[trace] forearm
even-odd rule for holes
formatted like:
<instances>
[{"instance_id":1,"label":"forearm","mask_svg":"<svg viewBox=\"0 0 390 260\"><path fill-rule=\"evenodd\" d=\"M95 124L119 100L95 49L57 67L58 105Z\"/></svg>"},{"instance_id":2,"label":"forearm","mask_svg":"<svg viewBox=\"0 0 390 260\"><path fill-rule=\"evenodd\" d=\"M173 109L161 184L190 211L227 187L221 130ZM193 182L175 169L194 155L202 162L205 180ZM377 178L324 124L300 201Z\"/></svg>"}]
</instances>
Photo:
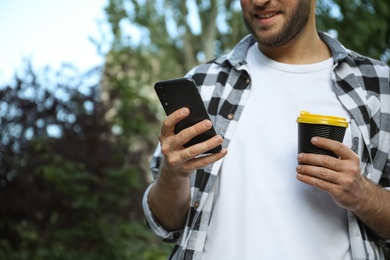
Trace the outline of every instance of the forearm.
<instances>
[{"instance_id":1,"label":"forearm","mask_svg":"<svg viewBox=\"0 0 390 260\"><path fill-rule=\"evenodd\" d=\"M157 220L166 230L178 230L184 227L190 204L190 180L186 177L179 177L167 172L161 171L158 178L150 189L148 200L150 209Z\"/></svg>"},{"instance_id":2,"label":"forearm","mask_svg":"<svg viewBox=\"0 0 390 260\"><path fill-rule=\"evenodd\" d=\"M359 202L356 208L352 210L357 217L369 228L379 236L385 239L390 239L390 191L384 189L368 180L367 180L365 184L367 193L365 197L365 201Z\"/></svg>"},{"instance_id":3,"label":"forearm","mask_svg":"<svg viewBox=\"0 0 390 260\"><path fill-rule=\"evenodd\" d=\"M369 228L379 236L385 239L390 239L390 192L366 178L361 174L360 163L360 158L348 147L336 141L324 138L312 138L313 145L333 152L339 156L339 158L335 158L323 155L313 154L298 154L298 160L300 163L297 167L297 178L301 181L325 191L332 197L337 205L352 212ZM387 175L389 164L382 174Z\"/></svg>"}]
</instances>

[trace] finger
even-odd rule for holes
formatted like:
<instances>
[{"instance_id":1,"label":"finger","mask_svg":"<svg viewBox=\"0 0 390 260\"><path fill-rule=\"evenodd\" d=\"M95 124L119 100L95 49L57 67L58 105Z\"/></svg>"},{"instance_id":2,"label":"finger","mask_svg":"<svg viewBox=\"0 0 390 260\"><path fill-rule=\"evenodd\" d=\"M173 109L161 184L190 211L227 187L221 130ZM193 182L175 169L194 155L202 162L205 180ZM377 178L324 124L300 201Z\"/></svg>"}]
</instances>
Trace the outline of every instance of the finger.
<instances>
[{"instance_id":1,"label":"finger","mask_svg":"<svg viewBox=\"0 0 390 260\"><path fill-rule=\"evenodd\" d=\"M186 148L180 149L176 151L170 155L171 164L174 165L178 165L182 164L182 163L193 159L218 146L222 144L223 140L223 138L219 135L217 135L205 141L191 146Z\"/></svg>"},{"instance_id":2,"label":"finger","mask_svg":"<svg viewBox=\"0 0 390 260\"><path fill-rule=\"evenodd\" d=\"M338 172L342 171L345 167L344 166L344 161L337 158L335 158L331 156L318 154L308 154L302 153L298 155L298 162L302 164L308 165L312 165L326 168L331 169Z\"/></svg>"},{"instance_id":3,"label":"finger","mask_svg":"<svg viewBox=\"0 0 390 260\"><path fill-rule=\"evenodd\" d=\"M227 153L227 149L223 148L220 152L207 155L201 157L197 157L192 159L188 161L183 165L183 169L186 171L192 171L201 168L205 167L210 164L215 162L223 158Z\"/></svg>"},{"instance_id":4,"label":"finger","mask_svg":"<svg viewBox=\"0 0 390 260\"><path fill-rule=\"evenodd\" d=\"M187 148L183 151L183 155L187 158L193 158L199 156L216 147L223 144L223 140L222 136L218 135L215 136L205 141L191 146Z\"/></svg>"},{"instance_id":5,"label":"finger","mask_svg":"<svg viewBox=\"0 0 390 260\"><path fill-rule=\"evenodd\" d=\"M184 155L186 154L186 153L182 151L173 153L168 157L163 158L167 161L167 162L170 167L176 171L188 173L199 168L205 167L205 166L218 160L225 156L227 153L227 149L223 148L220 152L211 154L208 154L203 156L199 156L193 157L193 155L189 156Z\"/></svg>"},{"instance_id":6,"label":"finger","mask_svg":"<svg viewBox=\"0 0 390 260\"><path fill-rule=\"evenodd\" d=\"M212 124L211 121L206 119L198 123L179 132L176 137L177 137L177 146L182 146L195 137L203 133L212 128Z\"/></svg>"},{"instance_id":7,"label":"finger","mask_svg":"<svg viewBox=\"0 0 390 260\"><path fill-rule=\"evenodd\" d=\"M315 178L316 179L336 184L340 184L342 180L342 175L338 172L322 167L319 167L311 165L299 165L295 168L298 174L298 179L303 180ZM317 180L313 180L316 181L317 183Z\"/></svg>"},{"instance_id":8,"label":"finger","mask_svg":"<svg viewBox=\"0 0 390 260\"><path fill-rule=\"evenodd\" d=\"M179 122L185 118L190 114L190 110L188 108L184 107L175 111L165 118L162 125L161 129L161 133L163 136L167 136L174 135L174 133L175 125Z\"/></svg>"},{"instance_id":9,"label":"finger","mask_svg":"<svg viewBox=\"0 0 390 260\"><path fill-rule=\"evenodd\" d=\"M182 145L178 148L178 142L173 142L172 140L167 142L162 143L161 148L162 152L165 156L169 163L171 165L175 168L179 167L179 166L188 161L193 159L214 148L222 144L223 140L222 136L217 135L205 141L198 144L193 145L189 147L185 148Z\"/></svg>"},{"instance_id":10,"label":"finger","mask_svg":"<svg viewBox=\"0 0 390 260\"><path fill-rule=\"evenodd\" d=\"M309 175L299 174L301 173L297 174L297 179L304 183L305 183L314 187L316 187L331 194L334 190L338 189L338 185L332 182L331 182L318 178Z\"/></svg>"},{"instance_id":11,"label":"finger","mask_svg":"<svg viewBox=\"0 0 390 260\"><path fill-rule=\"evenodd\" d=\"M325 138L315 137L314 136L311 140L312 144L318 147L331 151L343 159L350 159L356 157L356 155L350 148L346 146L342 143L337 141Z\"/></svg>"}]
</instances>

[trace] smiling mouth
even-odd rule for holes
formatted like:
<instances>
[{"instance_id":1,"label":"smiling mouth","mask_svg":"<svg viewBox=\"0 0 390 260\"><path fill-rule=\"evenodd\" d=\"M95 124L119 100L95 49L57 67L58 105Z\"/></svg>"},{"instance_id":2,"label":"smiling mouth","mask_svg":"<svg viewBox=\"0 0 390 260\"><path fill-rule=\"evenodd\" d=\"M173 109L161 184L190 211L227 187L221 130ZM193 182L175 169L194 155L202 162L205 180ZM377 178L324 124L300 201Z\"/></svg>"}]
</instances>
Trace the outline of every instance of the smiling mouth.
<instances>
[{"instance_id":1,"label":"smiling mouth","mask_svg":"<svg viewBox=\"0 0 390 260\"><path fill-rule=\"evenodd\" d=\"M279 13L275 12L266 12L268 13L264 13L256 14L255 16L260 19L267 19L277 15Z\"/></svg>"}]
</instances>

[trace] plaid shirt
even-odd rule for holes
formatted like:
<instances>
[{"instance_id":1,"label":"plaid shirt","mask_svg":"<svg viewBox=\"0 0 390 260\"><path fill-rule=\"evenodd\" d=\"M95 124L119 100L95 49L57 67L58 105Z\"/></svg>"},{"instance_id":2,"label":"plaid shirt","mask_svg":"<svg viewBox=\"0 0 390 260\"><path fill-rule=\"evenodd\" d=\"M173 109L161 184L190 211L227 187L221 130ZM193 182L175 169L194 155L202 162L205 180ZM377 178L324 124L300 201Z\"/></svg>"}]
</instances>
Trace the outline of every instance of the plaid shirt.
<instances>
[{"instance_id":1,"label":"plaid shirt","mask_svg":"<svg viewBox=\"0 0 390 260\"><path fill-rule=\"evenodd\" d=\"M320 32L321 37L331 50L334 61L332 77L334 91L341 102L351 115L352 149L361 159L361 165L362 173L374 182L388 188L390 184L390 100L389 67L383 63L360 55L344 48L339 42L327 35ZM217 133L224 137L223 147L227 147L241 115L251 88L251 80L245 59L250 46L256 42L252 36L247 36L229 53L211 62L199 66L190 71L187 76L191 77L195 80ZM177 243L169 259L201 259L206 239L207 231L214 198L214 185L223 161L223 159L196 171L191 178L191 203L185 229L173 232L165 231L154 218L147 204L147 196L150 186L146 192L143 203L146 219L155 233L166 241ZM386 243L376 237L349 211L348 220L351 249L353 259L384 259L380 245ZM151 161L151 169L154 179L158 174L161 157L160 146L158 147Z\"/></svg>"}]
</instances>

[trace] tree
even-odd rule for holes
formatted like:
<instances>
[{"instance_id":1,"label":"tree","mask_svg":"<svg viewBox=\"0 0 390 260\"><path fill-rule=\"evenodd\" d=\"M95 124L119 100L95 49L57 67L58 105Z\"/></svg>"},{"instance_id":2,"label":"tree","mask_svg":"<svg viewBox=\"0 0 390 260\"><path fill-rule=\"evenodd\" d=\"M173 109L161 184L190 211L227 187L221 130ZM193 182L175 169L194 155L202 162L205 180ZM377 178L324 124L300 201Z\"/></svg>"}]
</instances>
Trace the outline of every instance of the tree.
<instances>
[{"instance_id":1,"label":"tree","mask_svg":"<svg viewBox=\"0 0 390 260\"><path fill-rule=\"evenodd\" d=\"M347 47L362 54L381 60L390 64L390 4L388 0L321 0L318 5L318 13L319 27L323 30L327 31L331 30L336 33L339 40Z\"/></svg>"},{"instance_id":2,"label":"tree","mask_svg":"<svg viewBox=\"0 0 390 260\"><path fill-rule=\"evenodd\" d=\"M230 50L247 32L242 21L239 2L232 0L190 0L186 1L170 0L110 0L106 8L107 20L113 37L104 66L81 77L68 65L54 74L48 71L39 76L28 64L24 74L17 76L15 82L0 89L0 204L0 259L160 259L164 259L170 247L162 246L147 229L142 216L141 197L148 183L148 161L157 141L159 121L162 110L152 90L153 84L158 80L183 76L190 69L200 63L208 61ZM389 30L389 9L386 0L356 1L318 1L318 22L323 31L334 30L347 46L361 53L377 55L388 62ZM358 22L353 17L360 14Z\"/></svg>"},{"instance_id":3,"label":"tree","mask_svg":"<svg viewBox=\"0 0 390 260\"><path fill-rule=\"evenodd\" d=\"M106 10L114 38L113 46L109 55L127 47L134 52L141 54L153 65L153 70L144 70L149 73L153 73L152 81L156 76L165 78L184 74L200 62L204 62L212 59L231 48L246 33L236 1L228 0L219 1L215 0L209 1L186 1L164 0L159 1L119 0L111 0ZM140 35L139 39L125 31L129 28L135 29ZM138 63L139 72L143 72L142 67L145 63Z\"/></svg>"},{"instance_id":4,"label":"tree","mask_svg":"<svg viewBox=\"0 0 390 260\"><path fill-rule=\"evenodd\" d=\"M150 147L145 152L142 140L130 149L112 129L103 116L107 113L101 100L98 86L100 74L99 68L80 78L69 66L64 68L53 75L49 70L39 77L28 63L23 78L16 76L14 83L0 89L1 102L0 127L1 144L0 193L0 259L135 259L139 256L143 259L158 259L158 254L164 251L150 233L146 232L142 219L141 199L144 189L147 184L146 173L139 162L143 155L150 152ZM157 121L153 113L148 117L151 123Z\"/></svg>"},{"instance_id":5,"label":"tree","mask_svg":"<svg viewBox=\"0 0 390 260\"><path fill-rule=\"evenodd\" d=\"M159 1L119 0L110 0L106 9L107 19L110 25L113 38L110 50L106 55L106 61L103 74L102 93L103 100L109 109L106 118L113 123L123 138L123 142L127 142L130 148L138 140L148 140L148 144L156 145L157 125L149 125L145 128L143 121L147 116L142 112L147 110L156 111L161 115L162 111L152 90L153 84L159 80L184 76L187 71L201 62L210 60L232 48L239 39L246 33L236 1L231 0L217 1L181 1L163 0ZM148 161L142 160L146 166Z\"/></svg>"},{"instance_id":6,"label":"tree","mask_svg":"<svg viewBox=\"0 0 390 260\"><path fill-rule=\"evenodd\" d=\"M152 89L153 85L157 80L180 77L199 63L206 62L230 50L242 37L248 33L242 20L239 1L227 0L189 0L185 1L171 0L147 1L135 0L110 0L106 9L107 17L114 38L110 50L106 56L103 93L116 93L105 100L111 108L111 119L127 137L124 139L131 140L129 133L135 133L131 130L130 122L134 122L129 117L130 111L142 111L141 102L144 97L153 102L148 104L151 108L161 110ZM340 40L350 48L362 53L368 55L388 61L389 31L389 22L390 12L386 0L357 1L353 0L318 1L317 11L320 30L336 32ZM148 131L139 131L135 138L144 138L157 141L158 129L152 128ZM374 43L369 39L373 38L378 40Z\"/></svg>"}]
</instances>

